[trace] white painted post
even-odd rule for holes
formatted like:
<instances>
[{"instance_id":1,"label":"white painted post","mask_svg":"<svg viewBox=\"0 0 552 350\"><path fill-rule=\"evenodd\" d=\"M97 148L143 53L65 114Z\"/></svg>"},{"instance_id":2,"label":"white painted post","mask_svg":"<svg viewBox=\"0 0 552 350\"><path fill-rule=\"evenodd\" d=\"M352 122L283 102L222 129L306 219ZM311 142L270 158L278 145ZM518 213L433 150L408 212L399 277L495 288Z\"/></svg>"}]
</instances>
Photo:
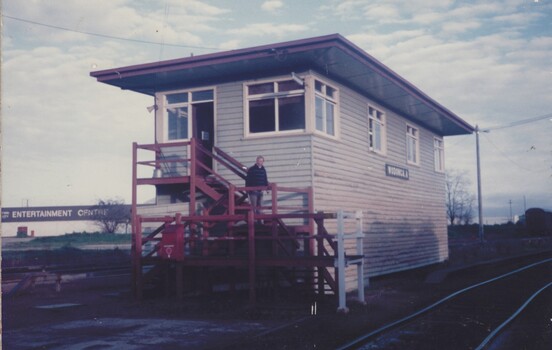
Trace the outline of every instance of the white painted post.
<instances>
[{"instance_id":1,"label":"white painted post","mask_svg":"<svg viewBox=\"0 0 552 350\"><path fill-rule=\"evenodd\" d=\"M338 276L338 283L339 305L337 311L346 313L349 311L346 305L345 275L345 258L344 235L344 215L343 210L339 210L337 214L338 216L338 221L337 225L338 230L337 234L338 252L337 266Z\"/></svg>"},{"instance_id":2,"label":"white painted post","mask_svg":"<svg viewBox=\"0 0 552 350\"><path fill-rule=\"evenodd\" d=\"M364 290L364 268L363 245L363 214L361 210L357 210L355 214L355 218L357 221L356 246L357 254L361 257L361 261L357 266L357 277L358 299L360 303L366 304Z\"/></svg>"}]
</instances>

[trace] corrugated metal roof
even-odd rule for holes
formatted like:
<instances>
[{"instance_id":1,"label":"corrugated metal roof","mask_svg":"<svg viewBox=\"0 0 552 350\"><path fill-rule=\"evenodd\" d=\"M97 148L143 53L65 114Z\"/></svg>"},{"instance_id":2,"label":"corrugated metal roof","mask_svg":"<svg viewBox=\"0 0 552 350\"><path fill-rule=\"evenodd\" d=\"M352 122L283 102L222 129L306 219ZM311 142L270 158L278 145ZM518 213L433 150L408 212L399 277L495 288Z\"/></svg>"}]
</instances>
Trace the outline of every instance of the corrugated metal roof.
<instances>
[{"instance_id":1,"label":"corrugated metal roof","mask_svg":"<svg viewBox=\"0 0 552 350\"><path fill-rule=\"evenodd\" d=\"M444 136L473 133L474 128L455 114L431 98L380 62L339 34L324 36L217 53L91 72L90 75L101 82L122 88L150 95L158 91L254 78L276 74L288 74L294 71L312 69L353 89L395 112Z\"/></svg>"}]
</instances>

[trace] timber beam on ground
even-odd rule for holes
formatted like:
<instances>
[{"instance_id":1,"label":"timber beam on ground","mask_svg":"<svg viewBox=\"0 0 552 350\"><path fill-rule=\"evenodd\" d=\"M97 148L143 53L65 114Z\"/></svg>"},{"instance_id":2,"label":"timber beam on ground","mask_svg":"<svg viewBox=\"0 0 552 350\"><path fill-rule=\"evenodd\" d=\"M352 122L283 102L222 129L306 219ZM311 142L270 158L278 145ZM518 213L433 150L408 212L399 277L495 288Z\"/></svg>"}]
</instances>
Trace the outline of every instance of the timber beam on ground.
<instances>
[{"instance_id":1,"label":"timber beam on ground","mask_svg":"<svg viewBox=\"0 0 552 350\"><path fill-rule=\"evenodd\" d=\"M157 185L180 184L185 184L190 182L189 176L182 176L180 177L176 177L154 178L140 178L136 179L137 185Z\"/></svg>"},{"instance_id":2,"label":"timber beam on ground","mask_svg":"<svg viewBox=\"0 0 552 350\"><path fill-rule=\"evenodd\" d=\"M215 222L234 221L236 222L243 221L247 222L247 214L231 214L226 215L204 215L182 216L173 216L151 217L142 216L138 215L140 222L169 222L177 221L178 217L182 221L191 222L195 223L204 221L209 222ZM319 212L321 213L302 213L294 214L296 213L276 214L261 214L255 215L255 220L268 221L278 219L316 219L314 220L332 219L336 217L336 213Z\"/></svg>"},{"instance_id":3,"label":"timber beam on ground","mask_svg":"<svg viewBox=\"0 0 552 350\"><path fill-rule=\"evenodd\" d=\"M314 257L278 257L274 258L268 257L258 258L254 260L254 265L258 267L334 267L335 263L335 257ZM186 257L182 260L174 260L173 262L181 264L184 266L197 267L241 267L245 268L249 267L250 261L248 257L210 257ZM153 257L142 259L143 265L155 264L157 262L166 261L166 260Z\"/></svg>"}]
</instances>

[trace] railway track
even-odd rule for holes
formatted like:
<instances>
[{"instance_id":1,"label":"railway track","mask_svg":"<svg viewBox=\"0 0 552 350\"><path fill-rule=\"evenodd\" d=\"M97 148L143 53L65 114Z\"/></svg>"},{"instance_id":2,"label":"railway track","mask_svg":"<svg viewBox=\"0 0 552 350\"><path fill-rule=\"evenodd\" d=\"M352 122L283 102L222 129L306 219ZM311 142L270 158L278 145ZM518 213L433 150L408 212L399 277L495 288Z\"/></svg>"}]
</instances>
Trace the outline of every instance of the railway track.
<instances>
[{"instance_id":1,"label":"railway track","mask_svg":"<svg viewBox=\"0 0 552 350\"><path fill-rule=\"evenodd\" d=\"M514 270L499 276L470 286L455 292L428 306L406 317L388 324L361 336L338 348L339 350L412 349L475 349L479 350L496 348L504 349L515 342L526 342L515 349L551 349L550 329L552 309L552 259L549 258ZM530 320L538 319L538 325L544 326L544 333L548 332L548 336L537 335L528 339L512 331L511 323L520 319ZM526 325L520 324L517 329L523 329Z\"/></svg>"},{"instance_id":2,"label":"railway track","mask_svg":"<svg viewBox=\"0 0 552 350\"><path fill-rule=\"evenodd\" d=\"M8 298L23 292L38 285L53 285L59 291L64 283L71 281L100 278L122 276L126 276L130 274L131 269L130 265L116 265L112 266L98 265L71 265L67 266L26 266L2 269L2 296Z\"/></svg>"}]
</instances>

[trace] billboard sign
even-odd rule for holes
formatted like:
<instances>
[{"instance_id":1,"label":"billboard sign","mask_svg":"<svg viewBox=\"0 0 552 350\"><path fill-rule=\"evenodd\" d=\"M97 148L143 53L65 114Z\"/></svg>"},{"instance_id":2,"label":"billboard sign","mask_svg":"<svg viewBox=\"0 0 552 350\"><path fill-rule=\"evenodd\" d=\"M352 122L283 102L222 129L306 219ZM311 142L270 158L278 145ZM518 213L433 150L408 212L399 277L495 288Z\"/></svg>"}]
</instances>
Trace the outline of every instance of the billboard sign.
<instances>
[{"instance_id":1,"label":"billboard sign","mask_svg":"<svg viewBox=\"0 0 552 350\"><path fill-rule=\"evenodd\" d=\"M29 222L52 221L92 221L99 216L106 215L109 209L96 206L58 206L54 207L12 207L2 208L1 211L2 222ZM130 205L123 205L130 213L131 207Z\"/></svg>"}]
</instances>

